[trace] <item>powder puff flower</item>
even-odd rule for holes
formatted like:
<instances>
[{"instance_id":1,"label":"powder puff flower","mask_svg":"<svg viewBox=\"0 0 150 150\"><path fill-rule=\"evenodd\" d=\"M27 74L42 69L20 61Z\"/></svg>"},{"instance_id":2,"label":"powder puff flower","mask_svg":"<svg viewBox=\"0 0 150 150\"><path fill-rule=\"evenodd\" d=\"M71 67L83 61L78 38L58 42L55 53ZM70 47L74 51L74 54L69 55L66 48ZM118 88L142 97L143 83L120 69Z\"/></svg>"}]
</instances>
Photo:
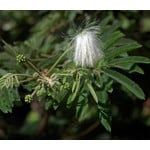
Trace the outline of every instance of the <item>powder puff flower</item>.
<instances>
[{"instance_id":1,"label":"powder puff flower","mask_svg":"<svg viewBox=\"0 0 150 150\"><path fill-rule=\"evenodd\" d=\"M75 36L73 42L74 40L74 50L75 48L74 55L74 61L77 66L86 67L94 67L94 66L99 60L103 58L104 55L102 49L102 43L99 37L98 38L99 28L98 26L94 26L86 29L85 29L80 33Z\"/></svg>"}]
</instances>

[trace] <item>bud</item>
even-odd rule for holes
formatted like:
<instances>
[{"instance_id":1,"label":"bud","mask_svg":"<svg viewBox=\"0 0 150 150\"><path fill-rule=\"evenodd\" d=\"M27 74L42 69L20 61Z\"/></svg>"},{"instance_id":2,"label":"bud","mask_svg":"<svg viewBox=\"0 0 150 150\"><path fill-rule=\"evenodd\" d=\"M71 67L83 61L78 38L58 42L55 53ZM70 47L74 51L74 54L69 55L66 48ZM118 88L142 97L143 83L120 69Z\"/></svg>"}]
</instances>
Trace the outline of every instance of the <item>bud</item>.
<instances>
[{"instance_id":1,"label":"bud","mask_svg":"<svg viewBox=\"0 0 150 150\"><path fill-rule=\"evenodd\" d=\"M20 54L16 56L16 58L17 62L22 63L26 61L26 57L22 54Z\"/></svg>"},{"instance_id":2,"label":"bud","mask_svg":"<svg viewBox=\"0 0 150 150\"><path fill-rule=\"evenodd\" d=\"M99 32L99 28L98 26L95 26L85 29L80 33L75 36L74 41L74 46L75 50L74 55L74 61L77 66L88 67L94 67L94 66L99 60L103 58L102 43L99 37L98 36Z\"/></svg>"},{"instance_id":3,"label":"bud","mask_svg":"<svg viewBox=\"0 0 150 150\"><path fill-rule=\"evenodd\" d=\"M33 101L33 96L29 94L25 96L25 102L30 103L31 103L32 99Z\"/></svg>"}]
</instances>

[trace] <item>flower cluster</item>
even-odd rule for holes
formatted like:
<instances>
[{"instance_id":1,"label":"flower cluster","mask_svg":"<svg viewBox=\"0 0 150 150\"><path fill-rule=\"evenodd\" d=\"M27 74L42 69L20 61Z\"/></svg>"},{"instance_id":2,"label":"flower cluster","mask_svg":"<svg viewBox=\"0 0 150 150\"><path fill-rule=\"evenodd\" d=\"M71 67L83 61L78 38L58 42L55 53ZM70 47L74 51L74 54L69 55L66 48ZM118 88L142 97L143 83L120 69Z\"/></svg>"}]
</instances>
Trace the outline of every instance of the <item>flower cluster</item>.
<instances>
[{"instance_id":1,"label":"flower cluster","mask_svg":"<svg viewBox=\"0 0 150 150\"><path fill-rule=\"evenodd\" d=\"M75 50L74 55L74 61L77 66L86 67L93 67L102 57L103 59L102 43L99 37L98 38L99 31L99 27L95 26L88 28L83 30L82 32L75 36L74 41L74 46Z\"/></svg>"},{"instance_id":2,"label":"flower cluster","mask_svg":"<svg viewBox=\"0 0 150 150\"><path fill-rule=\"evenodd\" d=\"M26 57L22 54L20 54L16 56L16 58L17 62L21 63L26 61Z\"/></svg>"},{"instance_id":3,"label":"flower cluster","mask_svg":"<svg viewBox=\"0 0 150 150\"><path fill-rule=\"evenodd\" d=\"M33 96L29 94L25 96L25 102L30 103L31 103L32 99L33 101Z\"/></svg>"}]
</instances>

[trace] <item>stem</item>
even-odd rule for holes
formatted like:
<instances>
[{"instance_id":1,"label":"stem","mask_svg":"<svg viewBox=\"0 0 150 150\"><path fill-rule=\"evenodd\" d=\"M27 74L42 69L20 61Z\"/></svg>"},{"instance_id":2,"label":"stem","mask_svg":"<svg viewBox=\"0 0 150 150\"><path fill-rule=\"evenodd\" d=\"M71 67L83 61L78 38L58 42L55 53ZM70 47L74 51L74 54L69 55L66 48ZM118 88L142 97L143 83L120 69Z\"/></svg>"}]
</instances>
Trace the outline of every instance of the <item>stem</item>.
<instances>
[{"instance_id":1,"label":"stem","mask_svg":"<svg viewBox=\"0 0 150 150\"><path fill-rule=\"evenodd\" d=\"M28 82L34 80L34 78L30 79L22 80L19 82L22 83Z\"/></svg>"},{"instance_id":2,"label":"stem","mask_svg":"<svg viewBox=\"0 0 150 150\"><path fill-rule=\"evenodd\" d=\"M39 89L35 89L32 94L32 96L34 96L38 90Z\"/></svg>"},{"instance_id":3,"label":"stem","mask_svg":"<svg viewBox=\"0 0 150 150\"><path fill-rule=\"evenodd\" d=\"M60 61L66 54L67 53L71 50L71 47L69 48L62 53L62 54L52 66L48 71L48 74L50 74L50 73L57 65Z\"/></svg>"},{"instance_id":4,"label":"stem","mask_svg":"<svg viewBox=\"0 0 150 150\"><path fill-rule=\"evenodd\" d=\"M16 74L14 75L20 76L29 77L33 77L33 76L25 74Z\"/></svg>"},{"instance_id":5,"label":"stem","mask_svg":"<svg viewBox=\"0 0 150 150\"><path fill-rule=\"evenodd\" d=\"M27 61L28 66L29 64L30 66L33 70L34 70L41 76L42 76L40 71L39 71L37 67L36 69L36 65L35 67L29 59Z\"/></svg>"}]
</instances>

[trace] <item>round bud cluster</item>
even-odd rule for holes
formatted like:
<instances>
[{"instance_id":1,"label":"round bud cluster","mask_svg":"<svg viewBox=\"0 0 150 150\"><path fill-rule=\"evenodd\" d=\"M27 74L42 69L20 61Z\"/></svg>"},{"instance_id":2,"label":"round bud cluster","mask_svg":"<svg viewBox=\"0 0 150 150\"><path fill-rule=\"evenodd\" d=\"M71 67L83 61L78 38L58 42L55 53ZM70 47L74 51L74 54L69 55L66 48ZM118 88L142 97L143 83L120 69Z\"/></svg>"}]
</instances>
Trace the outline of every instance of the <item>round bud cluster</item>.
<instances>
[{"instance_id":1,"label":"round bud cluster","mask_svg":"<svg viewBox=\"0 0 150 150\"><path fill-rule=\"evenodd\" d=\"M31 103L32 99L33 101L33 96L29 94L25 96L25 102L30 103Z\"/></svg>"},{"instance_id":2,"label":"round bud cluster","mask_svg":"<svg viewBox=\"0 0 150 150\"><path fill-rule=\"evenodd\" d=\"M26 57L22 54L20 54L16 56L16 58L17 62L21 63L26 61Z\"/></svg>"}]
</instances>

